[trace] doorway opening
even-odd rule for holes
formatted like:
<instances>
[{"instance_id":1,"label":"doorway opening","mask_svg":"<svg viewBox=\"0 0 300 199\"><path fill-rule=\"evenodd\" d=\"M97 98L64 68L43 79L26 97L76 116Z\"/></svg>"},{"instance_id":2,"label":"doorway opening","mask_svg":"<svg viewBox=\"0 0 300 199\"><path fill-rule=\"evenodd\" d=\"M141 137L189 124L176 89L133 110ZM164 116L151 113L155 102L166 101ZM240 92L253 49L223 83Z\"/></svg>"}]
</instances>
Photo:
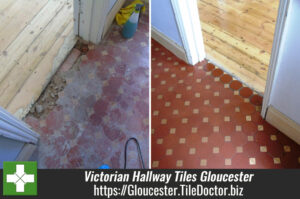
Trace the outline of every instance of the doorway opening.
<instances>
[{"instance_id":1,"label":"doorway opening","mask_svg":"<svg viewBox=\"0 0 300 199\"><path fill-rule=\"evenodd\" d=\"M236 1L232 0L226 1L213 0L209 1L205 0L198 0L197 2L203 37L206 55L207 59L227 72L263 96L266 84L268 69L272 48L279 2L267 0L259 1Z\"/></svg>"}]
</instances>

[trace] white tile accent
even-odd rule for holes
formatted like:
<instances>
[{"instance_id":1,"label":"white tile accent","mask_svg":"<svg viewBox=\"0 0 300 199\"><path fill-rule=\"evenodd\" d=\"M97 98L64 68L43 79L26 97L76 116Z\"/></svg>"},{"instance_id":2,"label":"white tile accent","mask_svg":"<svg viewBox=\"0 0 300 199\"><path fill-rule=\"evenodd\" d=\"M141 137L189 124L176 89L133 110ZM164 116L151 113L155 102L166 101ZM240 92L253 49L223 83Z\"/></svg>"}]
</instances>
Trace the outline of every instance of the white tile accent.
<instances>
[{"instance_id":1,"label":"white tile accent","mask_svg":"<svg viewBox=\"0 0 300 199\"><path fill-rule=\"evenodd\" d=\"M256 159L254 158L249 158L249 164L252 165L256 165Z\"/></svg>"},{"instance_id":2,"label":"white tile accent","mask_svg":"<svg viewBox=\"0 0 300 199\"><path fill-rule=\"evenodd\" d=\"M170 130L170 134L175 134L176 130L176 128L171 128Z\"/></svg>"}]
</instances>

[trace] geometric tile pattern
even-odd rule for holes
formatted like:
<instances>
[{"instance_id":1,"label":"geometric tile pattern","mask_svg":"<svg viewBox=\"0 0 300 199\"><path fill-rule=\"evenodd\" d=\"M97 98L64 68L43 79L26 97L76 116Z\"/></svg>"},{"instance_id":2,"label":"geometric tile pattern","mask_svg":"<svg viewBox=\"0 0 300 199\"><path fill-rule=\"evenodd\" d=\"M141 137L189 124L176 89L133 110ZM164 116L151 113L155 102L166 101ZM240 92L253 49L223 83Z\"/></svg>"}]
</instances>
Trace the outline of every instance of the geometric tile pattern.
<instances>
[{"instance_id":1,"label":"geometric tile pattern","mask_svg":"<svg viewBox=\"0 0 300 199\"><path fill-rule=\"evenodd\" d=\"M43 115L39 118L29 116L24 120L33 127L41 136L36 156L39 168L97 168L104 163L113 168L122 168L124 163L124 148L126 140L131 137L135 137L139 140L146 168L149 164L149 79L149 32L148 13L144 13L140 20L137 31L132 39L124 39L121 35L121 27L114 24L107 36L99 45L91 46L86 55L82 55L78 68L58 71L66 78L66 86L58 95L55 108L48 113ZM127 168L141 168L136 147L132 141L128 147L127 160Z\"/></svg>"},{"instance_id":2,"label":"geometric tile pattern","mask_svg":"<svg viewBox=\"0 0 300 199\"><path fill-rule=\"evenodd\" d=\"M152 63L151 86L152 122L151 126L152 140L152 168L300 168L300 146L262 119L260 114L262 102L262 98L240 82L212 64L205 61L194 66L189 65L179 59L157 42L152 39Z\"/></svg>"}]
</instances>

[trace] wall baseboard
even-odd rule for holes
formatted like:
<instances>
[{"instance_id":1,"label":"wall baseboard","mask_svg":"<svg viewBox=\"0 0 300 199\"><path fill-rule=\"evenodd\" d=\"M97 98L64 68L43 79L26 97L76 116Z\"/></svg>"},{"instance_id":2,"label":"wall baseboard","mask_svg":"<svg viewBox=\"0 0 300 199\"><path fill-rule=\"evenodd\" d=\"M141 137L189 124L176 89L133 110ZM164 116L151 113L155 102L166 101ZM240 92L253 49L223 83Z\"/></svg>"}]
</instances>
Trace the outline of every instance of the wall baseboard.
<instances>
[{"instance_id":1,"label":"wall baseboard","mask_svg":"<svg viewBox=\"0 0 300 199\"><path fill-rule=\"evenodd\" d=\"M16 161L28 161L30 159L37 147L37 145L33 145L33 144L26 143L23 147L21 151L18 156L17 155Z\"/></svg>"},{"instance_id":2,"label":"wall baseboard","mask_svg":"<svg viewBox=\"0 0 300 199\"><path fill-rule=\"evenodd\" d=\"M269 106L267 110L266 118L266 122L267 121L279 130L297 143L300 144L300 125L294 121L292 120L284 114L282 113L272 106Z\"/></svg>"},{"instance_id":3,"label":"wall baseboard","mask_svg":"<svg viewBox=\"0 0 300 199\"><path fill-rule=\"evenodd\" d=\"M188 63L188 62L184 48L180 46L173 41L165 35L159 31L154 27L152 25L151 30L151 37L155 40L161 44L166 48L169 50L179 58L184 61Z\"/></svg>"}]
</instances>

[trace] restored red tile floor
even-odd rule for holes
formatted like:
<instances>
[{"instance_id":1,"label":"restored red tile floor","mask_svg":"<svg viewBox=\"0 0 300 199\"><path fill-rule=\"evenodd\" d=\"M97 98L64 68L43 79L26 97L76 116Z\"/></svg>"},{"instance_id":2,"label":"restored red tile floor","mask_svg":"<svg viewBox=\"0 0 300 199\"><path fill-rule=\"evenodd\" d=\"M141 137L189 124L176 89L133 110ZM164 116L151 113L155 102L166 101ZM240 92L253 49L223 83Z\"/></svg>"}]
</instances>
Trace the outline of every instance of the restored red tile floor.
<instances>
[{"instance_id":1,"label":"restored red tile floor","mask_svg":"<svg viewBox=\"0 0 300 199\"><path fill-rule=\"evenodd\" d=\"M78 69L72 69L68 66L63 66L58 73L66 77L67 83L64 90L60 92L54 109L40 118L29 116L25 119L41 136L37 152L32 159L37 158L39 168L97 168L104 163L113 168L122 168L124 163L124 146L127 139L131 137L136 137L140 143L146 167L148 167L149 151L149 76L149 38L148 13L144 13L141 18L137 32L132 39L125 39L120 35L121 28L114 24L111 31L101 44L91 48L86 55L82 55ZM131 143L129 147L127 162L128 168L141 168L135 144ZM69 64L68 59L64 64Z\"/></svg>"},{"instance_id":2,"label":"restored red tile floor","mask_svg":"<svg viewBox=\"0 0 300 199\"><path fill-rule=\"evenodd\" d=\"M300 168L300 146L263 120L260 114L262 98L220 69L205 61L192 67L180 60L154 40L152 40L152 95L151 99L152 109L152 147L152 168Z\"/></svg>"}]
</instances>

